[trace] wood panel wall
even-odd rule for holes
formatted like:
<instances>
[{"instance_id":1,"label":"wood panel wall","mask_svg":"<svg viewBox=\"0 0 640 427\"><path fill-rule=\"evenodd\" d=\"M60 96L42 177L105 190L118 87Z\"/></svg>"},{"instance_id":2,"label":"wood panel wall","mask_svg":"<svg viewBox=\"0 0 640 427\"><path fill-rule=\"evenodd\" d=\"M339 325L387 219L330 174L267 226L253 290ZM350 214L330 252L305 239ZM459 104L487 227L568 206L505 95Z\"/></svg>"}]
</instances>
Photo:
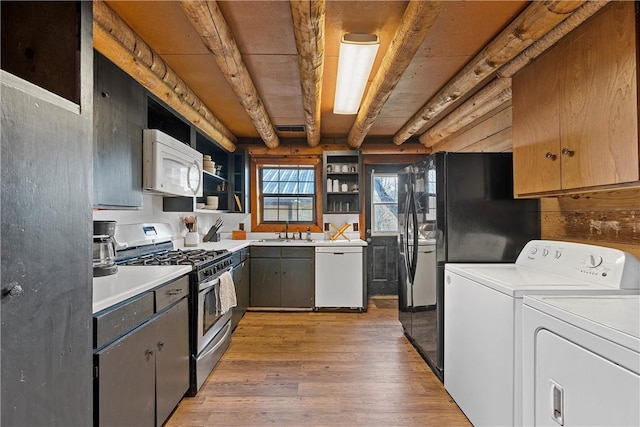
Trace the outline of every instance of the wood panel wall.
<instances>
[{"instance_id":1,"label":"wood panel wall","mask_svg":"<svg viewBox=\"0 0 640 427\"><path fill-rule=\"evenodd\" d=\"M549 197L541 198L541 230L543 239L579 242L615 248L628 252L640 259L640 188L586 193L569 196ZM434 151L471 152L512 152L512 108L509 102L490 113L433 147Z\"/></svg>"}]
</instances>

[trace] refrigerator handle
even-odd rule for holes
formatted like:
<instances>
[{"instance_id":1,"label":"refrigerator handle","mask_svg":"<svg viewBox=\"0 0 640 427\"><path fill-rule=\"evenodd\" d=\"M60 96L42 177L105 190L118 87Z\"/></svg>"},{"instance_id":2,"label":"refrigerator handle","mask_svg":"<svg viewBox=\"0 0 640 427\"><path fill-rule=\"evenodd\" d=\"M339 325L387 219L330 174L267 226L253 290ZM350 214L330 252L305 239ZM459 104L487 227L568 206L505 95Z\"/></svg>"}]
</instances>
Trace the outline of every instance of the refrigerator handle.
<instances>
[{"instance_id":1,"label":"refrigerator handle","mask_svg":"<svg viewBox=\"0 0 640 427\"><path fill-rule=\"evenodd\" d=\"M415 276L417 268L417 263L419 243L418 228L418 218L416 205L415 200L415 196L412 190L412 200L411 213L413 224L413 251L411 255L411 270L412 284L415 279Z\"/></svg>"},{"instance_id":2,"label":"refrigerator handle","mask_svg":"<svg viewBox=\"0 0 640 427\"><path fill-rule=\"evenodd\" d=\"M409 238L408 234L409 230L409 220L411 205L411 189L410 187L407 193L405 205L406 207L406 217L404 223L404 228L403 232L404 236L404 240L402 243L402 248L405 255L404 257L404 261L407 273L409 275L411 283L413 281L413 277L411 275L411 261L409 251Z\"/></svg>"}]
</instances>

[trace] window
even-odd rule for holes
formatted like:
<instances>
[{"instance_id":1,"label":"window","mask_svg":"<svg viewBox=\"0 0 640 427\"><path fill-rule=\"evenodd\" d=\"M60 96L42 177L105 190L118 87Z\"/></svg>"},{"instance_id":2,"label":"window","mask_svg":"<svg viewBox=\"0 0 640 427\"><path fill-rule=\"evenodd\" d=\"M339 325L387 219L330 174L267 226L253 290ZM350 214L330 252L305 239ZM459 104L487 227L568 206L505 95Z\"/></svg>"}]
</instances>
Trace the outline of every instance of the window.
<instances>
[{"instance_id":1,"label":"window","mask_svg":"<svg viewBox=\"0 0 640 427\"><path fill-rule=\"evenodd\" d=\"M285 230L285 222L289 222L289 232L304 232L309 228L314 232L322 232L322 193L321 182L322 171L321 167L322 159L316 156L268 156L251 156L250 178L251 232L273 232L280 233Z\"/></svg>"},{"instance_id":2,"label":"window","mask_svg":"<svg viewBox=\"0 0 640 427\"><path fill-rule=\"evenodd\" d=\"M258 168L259 186L260 190L259 197L259 203L261 214L261 224L288 222L293 223L316 224L316 173L314 165L263 165Z\"/></svg>"},{"instance_id":3,"label":"window","mask_svg":"<svg viewBox=\"0 0 640 427\"><path fill-rule=\"evenodd\" d=\"M397 174L379 173L373 172L372 177L372 235L384 235L397 234L398 230L398 179Z\"/></svg>"}]
</instances>

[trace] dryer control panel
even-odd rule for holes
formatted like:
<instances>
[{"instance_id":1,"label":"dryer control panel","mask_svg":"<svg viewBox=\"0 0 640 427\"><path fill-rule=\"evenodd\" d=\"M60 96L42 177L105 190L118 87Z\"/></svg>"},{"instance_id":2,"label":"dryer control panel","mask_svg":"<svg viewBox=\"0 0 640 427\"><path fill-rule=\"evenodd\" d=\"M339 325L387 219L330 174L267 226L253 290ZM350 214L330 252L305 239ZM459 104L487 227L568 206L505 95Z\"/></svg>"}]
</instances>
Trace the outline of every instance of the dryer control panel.
<instances>
[{"instance_id":1,"label":"dryer control panel","mask_svg":"<svg viewBox=\"0 0 640 427\"><path fill-rule=\"evenodd\" d=\"M616 249L592 245L568 242L545 240L533 240L527 243L517 259L516 264L553 273L568 277L576 278L616 289L640 289L640 261L631 254Z\"/></svg>"}]
</instances>

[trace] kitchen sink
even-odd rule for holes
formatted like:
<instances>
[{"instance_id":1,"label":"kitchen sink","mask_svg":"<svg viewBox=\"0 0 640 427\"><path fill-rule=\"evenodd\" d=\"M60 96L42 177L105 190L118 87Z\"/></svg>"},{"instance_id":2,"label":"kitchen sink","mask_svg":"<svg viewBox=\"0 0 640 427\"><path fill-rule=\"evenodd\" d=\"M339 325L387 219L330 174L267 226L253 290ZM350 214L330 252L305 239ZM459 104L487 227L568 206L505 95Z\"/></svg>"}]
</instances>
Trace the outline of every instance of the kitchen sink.
<instances>
[{"instance_id":1,"label":"kitchen sink","mask_svg":"<svg viewBox=\"0 0 640 427\"><path fill-rule=\"evenodd\" d=\"M280 243L313 243L314 241L315 240L297 239L273 238L262 238L264 239L259 239L258 242Z\"/></svg>"}]
</instances>

